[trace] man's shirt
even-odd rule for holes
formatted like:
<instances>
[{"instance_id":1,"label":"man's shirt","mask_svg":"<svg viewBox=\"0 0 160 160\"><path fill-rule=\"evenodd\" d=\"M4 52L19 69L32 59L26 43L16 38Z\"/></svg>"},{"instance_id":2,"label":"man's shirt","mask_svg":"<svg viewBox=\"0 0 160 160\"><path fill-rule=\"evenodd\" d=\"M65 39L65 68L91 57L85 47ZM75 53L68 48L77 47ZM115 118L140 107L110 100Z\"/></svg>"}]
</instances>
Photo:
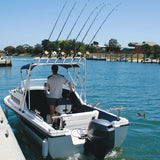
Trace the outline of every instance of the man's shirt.
<instances>
[{"instance_id":1,"label":"man's shirt","mask_svg":"<svg viewBox=\"0 0 160 160\"><path fill-rule=\"evenodd\" d=\"M65 85L69 82L64 76L57 74L58 75L53 75L49 76L47 82L49 86L50 92L48 95L48 98L55 98L59 99L57 98L62 98L62 94L63 84L65 84Z\"/></svg>"}]
</instances>

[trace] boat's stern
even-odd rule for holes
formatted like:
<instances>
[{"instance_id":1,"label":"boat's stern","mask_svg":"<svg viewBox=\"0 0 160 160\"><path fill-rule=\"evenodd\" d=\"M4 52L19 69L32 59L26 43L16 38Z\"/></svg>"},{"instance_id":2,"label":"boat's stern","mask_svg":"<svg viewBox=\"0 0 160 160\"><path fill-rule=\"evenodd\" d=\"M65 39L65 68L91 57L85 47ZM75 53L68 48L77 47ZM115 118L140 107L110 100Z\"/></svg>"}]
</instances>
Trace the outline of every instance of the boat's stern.
<instances>
[{"instance_id":1,"label":"boat's stern","mask_svg":"<svg viewBox=\"0 0 160 160\"><path fill-rule=\"evenodd\" d=\"M115 134L114 147L120 147L124 141L126 137L128 129L129 123L129 121L125 118L120 117L118 121L112 121L111 123L115 130Z\"/></svg>"}]
</instances>

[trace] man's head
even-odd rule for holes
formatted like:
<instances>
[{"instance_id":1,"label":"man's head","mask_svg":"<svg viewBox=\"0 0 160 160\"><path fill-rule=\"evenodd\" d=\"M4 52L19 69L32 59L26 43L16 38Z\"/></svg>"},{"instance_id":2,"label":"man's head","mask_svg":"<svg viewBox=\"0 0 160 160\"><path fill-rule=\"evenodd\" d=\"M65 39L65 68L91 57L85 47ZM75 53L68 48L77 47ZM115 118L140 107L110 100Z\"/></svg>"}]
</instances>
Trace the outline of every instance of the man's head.
<instances>
[{"instance_id":1,"label":"man's head","mask_svg":"<svg viewBox=\"0 0 160 160\"><path fill-rule=\"evenodd\" d=\"M52 65L52 67L51 68L53 73L57 74L58 70L58 66L56 65Z\"/></svg>"}]
</instances>

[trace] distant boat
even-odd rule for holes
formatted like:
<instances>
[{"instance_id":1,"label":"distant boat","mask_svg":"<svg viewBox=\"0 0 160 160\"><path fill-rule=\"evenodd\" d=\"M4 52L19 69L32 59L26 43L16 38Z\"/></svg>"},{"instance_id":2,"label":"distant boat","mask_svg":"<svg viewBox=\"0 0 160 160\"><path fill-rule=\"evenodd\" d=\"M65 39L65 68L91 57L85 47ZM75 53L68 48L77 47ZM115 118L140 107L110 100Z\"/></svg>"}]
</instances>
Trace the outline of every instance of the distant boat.
<instances>
[{"instance_id":1,"label":"distant boat","mask_svg":"<svg viewBox=\"0 0 160 160\"><path fill-rule=\"evenodd\" d=\"M105 60L106 62L107 58L108 57L98 56L98 57L93 55L93 56L86 58L88 60Z\"/></svg>"},{"instance_id":2,"label":"distant boat","mask_svg":"<svg viewBox=\"0 0 160 160\"><path fill-rule=\"evenodd\" d=\"M0 66L12 66L12 56L6 56L0 55Z\"/></svg>"},{"instance_id":3,"label":"distant boat","mask_svg":"<svg viewBox=\"0 0 160 160\"><path fill-rule=\"evenodd\" d=\"M140 61L143 63L152 63L152 59L149 58L145 58L147 59Z\"/></svg>"},{"instance_id":4,"label":"distant boat","mask_svg":"<svg viewBox=\"0 0 160 160\"><path fill-rule=\"evenodd\" d=\"M128 62L128 59L124 57L121 57L117 59L117 61L122 62Z\"/></svg>"}]
</instances>

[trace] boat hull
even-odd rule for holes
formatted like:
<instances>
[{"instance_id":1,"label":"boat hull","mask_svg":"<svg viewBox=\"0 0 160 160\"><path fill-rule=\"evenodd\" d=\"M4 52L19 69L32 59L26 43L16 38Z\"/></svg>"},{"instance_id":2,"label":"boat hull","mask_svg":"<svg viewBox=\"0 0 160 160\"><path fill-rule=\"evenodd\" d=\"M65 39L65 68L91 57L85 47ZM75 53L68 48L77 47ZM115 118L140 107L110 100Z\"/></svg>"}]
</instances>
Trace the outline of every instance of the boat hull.
<instances>
[{"instance_id":1,"label":"boat hull","mask_svg":"<svg viewBox=\"0 0 160 160\"><path fill-rule=\"evenodd\" d=\"M115 140L114 147L120 147L124 141L127 135L128 127L128 125L120 127L116 127L115 130Z\"/></svg>"},{"instance_id":2,"label":"boat hull","mask_svg":"<svg viewBox=\"0 0 160 160\"><path fill-rule=\"evenodd\" d=\"M12 66L12 57L8 56L9 57L6 56L2 56L4 57L0 57L0 65L1 67L8 66Z\"/></svg>"},{"instance_id":3,"label":"boat hull","mask_svg":"<svg viewBox=\"0 0 160 160\"><path fill-rule=\"evenodd\" d=\"M43 131L43 129L38 128L36 124L31 119L27 119L26 115L26 112L23 113L23 112L19 110L19 109L13 102L10 98L10 96L8 96L4 98L4 103L17 114L25 126L26 130L30 132L29 135L32 135L33 138L39 142L40 145L42 145L43 139L47 139L48 150L48 154L53 158L62 158L67 157L71 155L73 155L77 153L84 153L84 145L86 140L84 139L77 138L72 132L74 131L72 130L65 132L64 130L64 134L59 135L53 134L55 135L51 135L46 131L48 130ZM114 144L113 148L121 146L127 134L128 124L129 126L129 121L126 119L121 117L117 122L116 117L116 116L106 112L99 109L94 108L94 109L88 106L84 106L87 107L89 111L90 110L98 110L100 115L103 119L110 119L110 122L113 127L115 131L114 140Z\"/></svg>"},{"instance_id":4,"label":"boat hull","mask_svg":"<svg viewBox=\"0 0 160 160\"><path fill-rule=\"evenodd\" d=\"M62 136L64 137L48 138L49 153L52 158L56 158L63 157L61 158L67 157L71 155L73 155L77 153L83 153L84 148L83 145L84 144L75 145L73 144L71 136Z\"/></svg>"},{"instance_id":5,"label":"boat hull","mask_svg":"<svg viewBox=\"0 0 160 160\"><path fill-rule=\"evenodd\" d=\"M32 137L38 144L42 146L43 140L46 139L47 139L48 145L48 153L53 159L56 158L62 158L67 157L71 155L73 155L77 153L83 153L83 144L77 145L73 145L72 139L70 135L66 136L49 137L43 137L45 136L38 134L40 133L35 133L35 132L32 127L32 130L31 127L25 123L23 119L19 117L25 130L26 132L27 130L28 135L31 135Z\"/></svg>"}]
</instances>

